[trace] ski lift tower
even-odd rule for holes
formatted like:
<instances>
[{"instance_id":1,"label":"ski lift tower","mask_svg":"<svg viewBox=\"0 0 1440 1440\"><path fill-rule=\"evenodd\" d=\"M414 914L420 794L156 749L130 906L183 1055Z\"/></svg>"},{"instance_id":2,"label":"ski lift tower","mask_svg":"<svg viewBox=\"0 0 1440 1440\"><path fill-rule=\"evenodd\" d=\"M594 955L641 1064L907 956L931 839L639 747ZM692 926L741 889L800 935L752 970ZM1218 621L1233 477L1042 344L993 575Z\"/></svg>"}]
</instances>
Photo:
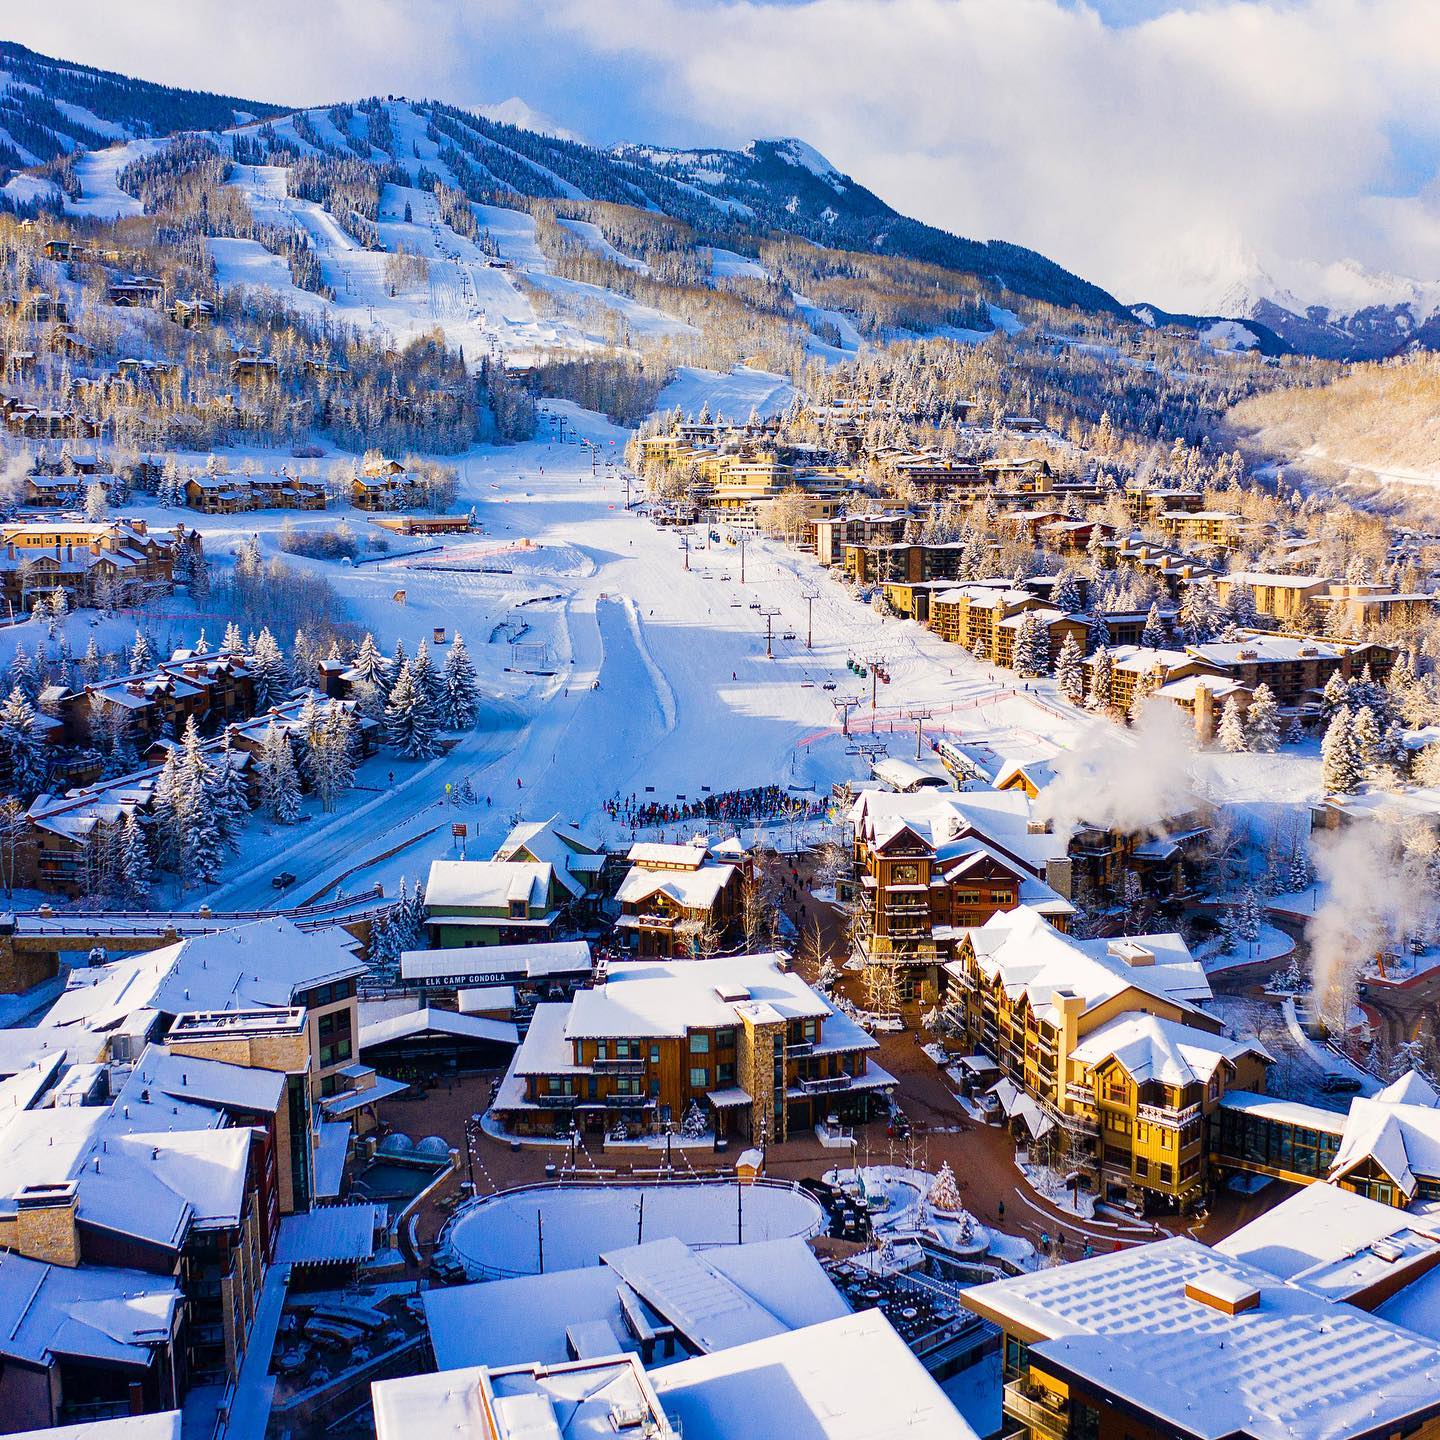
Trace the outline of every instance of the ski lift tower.
<instances>
[{"instance_id":1,"label":"ski lift tower","mask_svg":"<svg viewBox=\"0 0 1440 1440\"><path fill-rule=\"evenodd\" d=\"M923 723L934 716L934 709L923 708L910 711L909 717L916 722L916 744L915 757L917 761L922 758L923 731Z\"/></svg>"},{"instance_id":2,"label":"ski lift tower","mask_svg":"<svg viewBox=\"0 0 1440 1440\"><path fill-rule=\"evenodd\" d=\"M850 734L848 727L848 722L851 710L857 707L860 702L856 699L848 698L844 699L837 699L831 702L840 714L842 725L842 735L848 738Z\"/></svg>"},{"instance_id":3,"label":"ski lift tower","mask_svg":"<svg viewBox=\"0 0 1440 1440\"><path fill-rule=\"evenodd\" d=\"M760 614L766 622L766 659L773 659L773 619L782 612L776 607L768 607L760 610Z\"/></svg>"},{"instance_id":4,"label":"ski lift tower","mask_svg":"<svg viewBox=\"0 0 1440 1440\"><path fill-rule=\"evenodd\" d=\"M820 597L818 588L806 585L801 591L801 597L807 605L807 630L806 649L813 649L813 602Z\"/></svg>"}]
</instances>

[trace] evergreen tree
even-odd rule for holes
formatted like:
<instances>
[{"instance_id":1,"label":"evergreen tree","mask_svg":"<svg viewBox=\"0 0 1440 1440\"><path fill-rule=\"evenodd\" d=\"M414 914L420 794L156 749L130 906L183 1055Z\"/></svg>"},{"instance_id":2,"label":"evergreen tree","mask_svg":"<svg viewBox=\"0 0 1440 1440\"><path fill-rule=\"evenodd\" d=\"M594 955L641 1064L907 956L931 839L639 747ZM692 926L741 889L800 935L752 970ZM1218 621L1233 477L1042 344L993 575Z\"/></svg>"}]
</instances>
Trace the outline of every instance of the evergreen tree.
<instances>
[{"instance_id":1,"label":"evergreen tree","mask_svg":"<svg viewBox=\"0 0 1440 1440\"><path fill-rule=\"evenodd\" d=\"M1246 718L1249 743L1249 748L1258 753L1274 753L1279 746L1279 708L1269 684L1262 682L1255 688Z\"/></svg>"},{"instance_id":2,"label":"evergreen tree","mask_svg":"<svg viewBox=\"0 0 1440 1440\"><path fill-rule=\"evenodd\" d=\"M153 870L148 843L136 812L131 810L121 829L118 867L122 898L127 908L141 909L147 906L153 882Z\"/></svg>"},{"instance_id":3,"label":"evergreen tree","mask_svg":"<svg viewBox=\"0 0 1440 1440\"><path fill-rule=\"evenodd\" d=\"M129 651L128 662L131 674L142 674L155 668L154 656L146 636L137 628L134 641Z\"/></svg>"},{"instance_id":4,"label":"evergreen tree","mask_svg":"<svg viewBox=\"0 0 1440 1440\"><path fill-rule=\"evenodd\" d=\"M313 786L321 801L322 807L327 813L333 811L339 796L354 783L354 725L350 712L342 706L332 705L314 730L307 735L307 766Z\"/></svg>"},{"instance_id":5,"label":"evergreen tree","mask_svg":"<svg viewBox=\"0 0 1440 1440\"><path fill-rule=\"evenodd\" d=\"M1304 731L1303 726L1298 716L1292 716L1285 728L1284 737L1284 743L1288 745L1297 745L1303 743L1304 738Z\"/></svg>"},{"instance_id":6,"label":"evergreen tree","mask_svg":"<svg viewBox=\"0 0 1440 1440\"><path fill-rule=\"evenodd\" d=\"M367 631L363 639L352 666L358 679L374 685L383 691L388 673L388 663L375 641L373 634Z\"/></svg>"},{"instance_id":7,"label":"evergreen tree","mask_svg":"<svg viewBox=\"0 0 1440 1440\"><path fill-rule=\"evenodd\" d=\"M1262 909L1256 889L1252 886L1245 889L1238 918L1238 937L1248 944L1257 942L1260 938L1262 919Z\"/></svg>"},{"instance_id":8,"label":"evergreen tree","mask_svg":"<svg viewBox=\"0 0 1440 1440\"><path fill-rule=\"evenodd\" d=\"M95 636L92 632L88 640L85 652L80 663L80 670L87 684L94 684L100 675L100 654Z\"/></svg>"},{"instance_id":9,"label":"evergreen tree","mask_svg":"<svg viewBox=\"0 0 1440 1440\"><path fill-rule=\"evenodd\" d=\"M1374 711L1367 705L1363 705L1352 715L1351 730L1352 744L1362 777L1374 776L1385 758L1380 729Z\"/></svg>"},{"instance_id":10,"label":"evergreen tree","mask_svg":"<svg viewBox=\"0 0 1440 1440\"><path fill-rule=\"evenodd\" d=\"M429 760L439 753L436 731L437 723L434 711L426 694L415 682L411 663L406 661L392 689L386 709L386 725L388 742L405 758Z\"/></svg>"},{"instance_id":11,"label":"evergreen tree","mask_svg":"<svg viewBox=\"0 0 1440 1440\"><path fill-rule=\"evenodd\" d=\"M216 756L212 793L216 827L220 845L232 851L238 851L240 838L251 809L248 786L236 755L232 748L230 734L227 728Z\"/></svg>"},{"instance_id":12,"label":"evergreen tree","mask_svg":"<svg viewBox=\"0 0 1440 1440\"><path fill-rule=\"evenodd\" d=\"M1045 675L1049 669L1049 644L1047 631L1033 612L1026 612L1022 615L1016 635L1014 653L1014 668L1022 677L1033 678Z\"/></svg>"},{"instance_id":13,"label":"evergreen tree","mask_svg":"<svg viewBox=\"0 0 1440 1440\"><path fill-rule=\"evenodd\" d=\"M1287 880L1290 892L1297 893L1307 890L1313 882L1314 876L1307 852L1303 845L1296 846L1291 858Z\"/></svg>"},{"instance_id":14,"label":"evergreen tree","mask_svg":"<svg viewBox=\"0 0 1440 1440\"><path fill-rule=\"evenodd\" d=\"M950 1163L946 1161L942 1165L928 1191L927 1200L931 1208L945 1214L958 1214L964 1207L958 1183Z\"/></svg>"},{"instance_id":15,"label":"evergreen tree","mask_svg":"<svg viewBox=\"0 0 1440 1440\"><path fill-rule=\"evenodd\" d=\"M300 782L290 741L272 720L267 728L259 764L261 796L266 810L271 818L282 824L291 824L298 818L300 805Z\"/></svg>"},{"instance_id":16,"label":"evergreen tree","mask_svg":"<svg viewBox=\"0 0 1440 1440\"><path fill-rule=\"evenodd\" d=\"M232 620L227 625L222 638L221 649L228 654L238 654L242 652L244 647L239 624Z\"/></svg>"},{"instance_id":17,"label":"evergreen tree","mask_svg":"<svg viewBox=\"0 0 1440 1440\"><path fill-rule=\"evenodd\" d=\"M1238 702L1233 695L1224 704L1217 732L1217 742L1224 751L1231 753L1243 752L1249 747L1243 720Z\"/></svg>"},{"instance_id":18,"label":"evergreen tree","mask_svg":"<svg viewBox=\"0 0 1440 1440\"><path fill-rule=\"evenodd\" d=\"M1220 609L1213 581L1206 576L1189 582L1182 593L1179 620L1180 630L1189 644L1202 644L1213 637L1220 624Z\"/></svg>"},{"instance_id":19,"label":"evergreen tree","mask_svg":"<svg viewBox=\"0 0 1440 1440\"><path fill-rule=\"evenodd\" d=\"M479 716L479 698L474 667L461 636L457 631L448 652L443 672L443 723L447 729L461 731L473 728Z\"/></svg>"},{"instance_id":20,"label":"evergreen tree","mask_svg":"<svg viewBox=\"0 0 1440 1440\"><path fill-rule=\"evenodd\" d=\"M1099 714L1107 711L1112 703L1114 684L1113 660L1108 649L1103 647L1092 655L1090 666L1090 681L1086 701L1086 708Z\"/></svg>"},{"instance_id":21,"label":"evergreen tree","mask_svg":"<svg viewBox=\"0 0 1440 1440\"><path fill-rule=\"evenodd\" d=\"M263 627L255 643L253 652L249 658L255 690L257 712L262 712L283 702L286 697L289 679L288 670L279 647L268 627Z\"/></svg>"},{"instance_id":22,"label":"evergreen tree","mask_svg":"<svg viewBox=\"0 0 1440 1440\"><path fill-rule=\"evenodd\" d=\"M1082 654L1073 634L1067 634L1057 657L1055 675L1060 692L1071 703L1078 706L1083 702L1085 681Z\"/></svg>"},{"instance_id":23,"label":"evergreen tree","mask_svg":"<svg viewBox=\"0 0 1440 1440\"><path fill-rule=\"evenodd\" d=\"M17 645L7 672L8 681L12 691L18 690L28 699L33 700L38 691L36 667L23 643Z\"/></svg>"},{"instance_id":24,"label":"evergreen tree","mask_svg":"<svg viewBox=\"0 0 1440 1440\"><path fill-rule=\"evenodd\" d=\"M10 772L10 790L18 796L32 796L44 785L46 770L45 760L36 712L22 689L15 685L0 710L0 751Z\"/></svg>"},{"instance_id":25,"label":"evergreen tree","mask_svg":"<svg viewBox=\"0 0 1440 1440\"><path fill-rule=\"evenodd\" d=\"M411 663L412 681L419 692L425 695L438 725L444 706L444 683L441 675L433 664L428 643L422 640Z\"/></svg>"},{"instance_id":26,"label":"evergreen tree","mask_svg":"<svg viewBox=\"0 0 1440 1440\"><path fill-rule=\"evenodd\" d=\"M1091 591L1092 597L1091 622L1087 637L1087 641L1092 655L1103 649L1108 650L1110 643L1110 631L1103 607L1104 597L1098 595L1092 581Z\"/></svg>"},{"instance_id":27,"label":"evergreen tree","mask_svg":"<svg viewBox=\"0 0 1440 1440\"><path fill-rule=\"evenodd\" d=\"M1321 746L1322 784L1326 794L1349 794L1357 789L1361 779L1361 768L1352 733L1350 710L1342 704L1335 712L1327 729Z\"/></svg>"},{"instance_id":28,"label":"evergreen tree","mask_svg":"<svg viewBox=\"0 0 1440 1440\"><path fill-rule=\"evenodd\" d=\"M1328 720L1339 707L1348 703L1349 691L1349 684L1341 675L1337 669L1331 673L1322 691L1322 703L1323 713Z\"/></svg>"},{"instance_id":29,"label":"evergreen tree","mask_svg":"<svg viewBox=\"0 0 1440 1440\"><path fill-rule=\"evenodd\" d=\"M1164 648L1167 636L1158 601L1153 601L1150 606L1142 634L1142 645L1149 648Z\"/></svg>"},{"instance_id":30,"label":"evergreen tree","mask_svg":"<svg viewBox=\"0 0 1440 1440\"><path fill-rule=\"evenodd\" d=\"M319 683L319 655L303 627L296 630L291 653L290 672L292 688L315 688Z\"/></svg>"},{"instance_id":31,"label":"evergreen tree","mask_svg":"<svg viewBox=\"0 0 1440 1440\"><path fill-rule=\"evenodd\" d=\"M1074 571L1067 567L1060 575L1052 593L1051 602L1055 608L1066 614L1073 614L1081 610L1082 604L1081 590L1079 580Z\"/></svg>"},{"instance_id":32,"label":"evergreen tree","mask_svg":"<svg viewBox=\"0 0 1440 1440\"><path fill-rule=\"evenodd\" d=\"M180 799L179 764L179 753L173 748L168 750L154 785L151 805L153 849L155 857L163 869L173 870L179 867L184 848L183 809Z\"/></svg>"}]
</instances>

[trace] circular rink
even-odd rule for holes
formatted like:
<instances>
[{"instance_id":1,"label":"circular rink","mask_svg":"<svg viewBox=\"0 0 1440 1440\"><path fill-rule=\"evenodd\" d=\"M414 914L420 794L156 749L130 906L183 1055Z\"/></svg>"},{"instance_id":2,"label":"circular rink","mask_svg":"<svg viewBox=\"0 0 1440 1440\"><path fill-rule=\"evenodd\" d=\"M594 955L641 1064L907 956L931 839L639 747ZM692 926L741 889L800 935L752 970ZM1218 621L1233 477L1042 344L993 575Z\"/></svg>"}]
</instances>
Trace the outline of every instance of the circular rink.
<instances>
[{"instance_id":1,"label":"circular rink","mask_svg":"<svg viewBox=\"0 0 1440 1440\"><path fill-rule=\"evenodd\" d=\"M677 1181L643 1185L536 1185L479 1199L457 1214L447 1228L447 1243L454 1258L475 1279L494 1279L592 1266L604 1252L670 1236L697 1247L816 1235L825 1228L825 1214L816 1200L803 1191L785 1184Z\"/></svg>"}]
</instances>

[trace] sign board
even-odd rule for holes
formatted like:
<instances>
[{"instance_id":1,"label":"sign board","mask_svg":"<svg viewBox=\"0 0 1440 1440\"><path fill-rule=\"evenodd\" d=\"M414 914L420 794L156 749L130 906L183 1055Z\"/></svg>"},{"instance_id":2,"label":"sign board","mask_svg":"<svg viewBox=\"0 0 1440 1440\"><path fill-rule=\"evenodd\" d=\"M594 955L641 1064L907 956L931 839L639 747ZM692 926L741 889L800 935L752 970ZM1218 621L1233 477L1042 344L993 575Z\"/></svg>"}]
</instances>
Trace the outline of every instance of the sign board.
<instances>
[{"instance_id":1,"label":"sign board","mask_svg":"<svg viewBox=\"0 0 1440 1440\"><path fill-rule=\"evenodd\" d=\"M452 837L458 839L465 839L468 833L466 824L462 822L452 823Z\"/></svg>"}]
</instances>

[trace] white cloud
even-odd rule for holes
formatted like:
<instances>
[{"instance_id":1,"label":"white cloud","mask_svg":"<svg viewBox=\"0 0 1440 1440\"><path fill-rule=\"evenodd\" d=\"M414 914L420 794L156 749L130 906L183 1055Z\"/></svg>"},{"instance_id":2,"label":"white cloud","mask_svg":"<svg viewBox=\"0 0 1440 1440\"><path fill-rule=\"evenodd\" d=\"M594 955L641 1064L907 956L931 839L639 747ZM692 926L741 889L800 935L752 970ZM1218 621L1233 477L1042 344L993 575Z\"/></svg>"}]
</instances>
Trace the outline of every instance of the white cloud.
<instances>
[{"instance_id":1,"label":"white cloud","mask_svg":"<svg viewBox=\"0 0 1440 1440\"><path fill-rule=\"evenodd\" d=\"M1432 0L1104 0L1099 11L1083 0L672 0L318 0L253 0L241 13L215 0L116 8L105 0L68 0L10 25L25 44L161 79L307 103L382 90L475 103L514 94L587 132L684 143L799 134L899 209L967 235L1025 242L1127 298L1194 306L1256 260L1304 256L1440 277L1440 196L1434 183L1413 195L1414 152L1397 168L1390 145L1397 133L1425 149L1440 144L1440 35Z\"/></svg>"}]
</instances>

